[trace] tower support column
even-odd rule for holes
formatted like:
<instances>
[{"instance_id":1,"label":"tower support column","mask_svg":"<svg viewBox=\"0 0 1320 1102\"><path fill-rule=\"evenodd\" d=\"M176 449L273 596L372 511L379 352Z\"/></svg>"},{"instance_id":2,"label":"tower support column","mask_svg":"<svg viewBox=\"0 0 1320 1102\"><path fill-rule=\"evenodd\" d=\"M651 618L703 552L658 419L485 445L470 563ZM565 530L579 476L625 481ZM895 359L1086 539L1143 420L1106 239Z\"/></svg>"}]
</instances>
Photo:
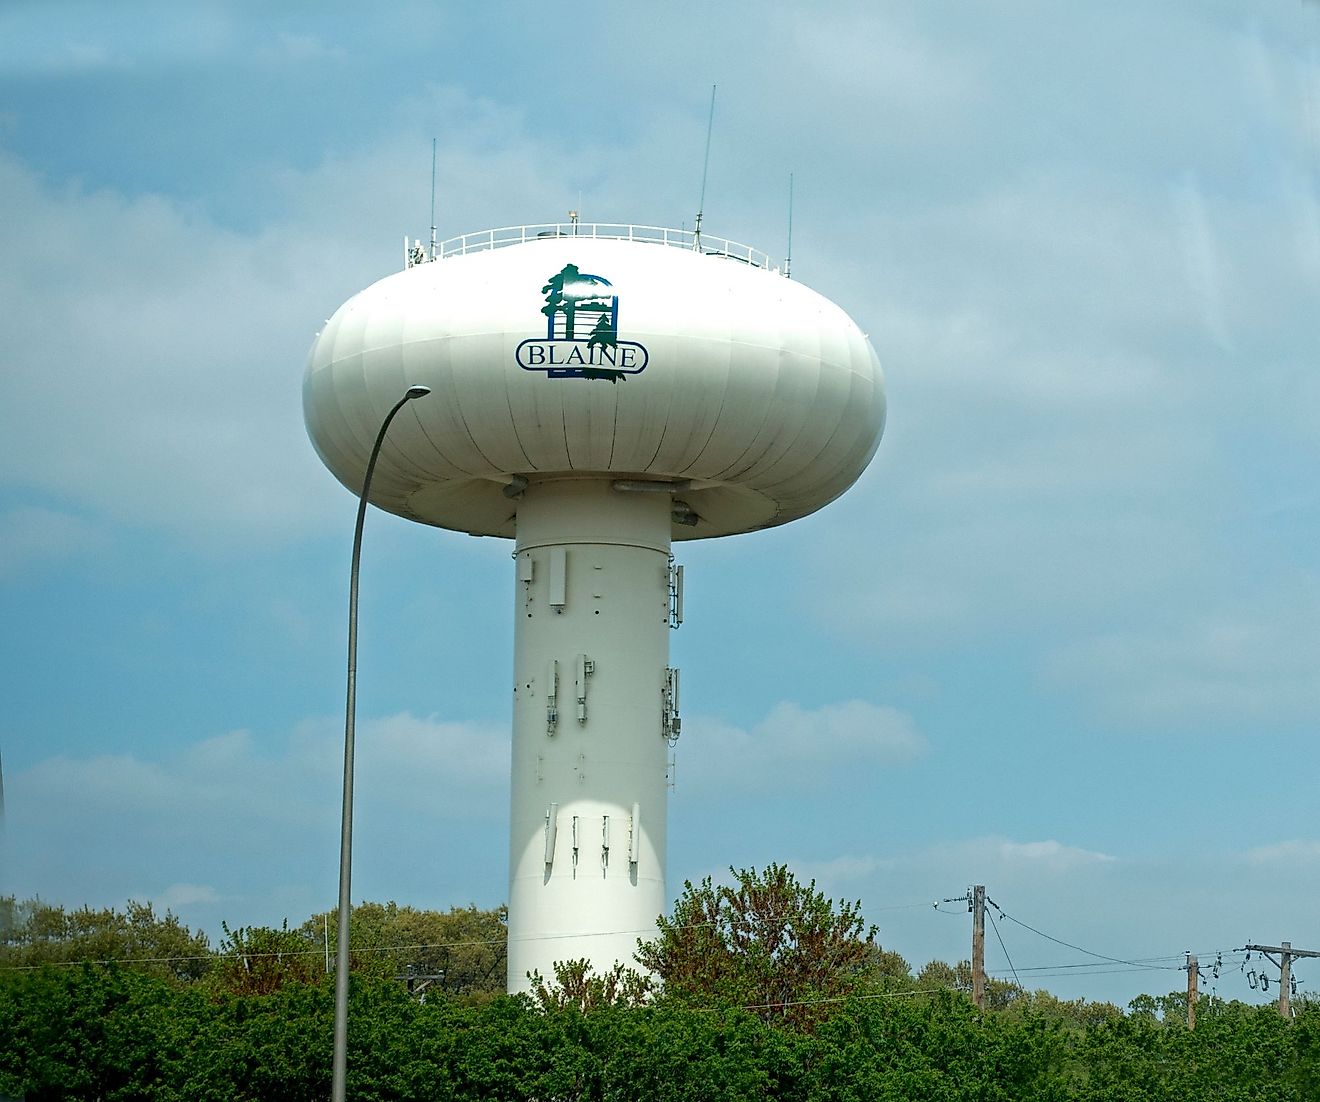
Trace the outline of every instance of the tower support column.
<instances>
[{"instance_id":1,"label":"tower support column","mask_svg":"<svg viewBox=\"0 0 1320 1102\"><path fill-rule=\"evenodd\" d=\"M667 768L665 710L668 658L671 499L668 494L618 492L607 478L557 477L531 480L517 503L510 846L508 990L528 990L532 970L552 980L554 962L586 958L598 971L633 962L637 938L648 936L665 905Z\"/></svg>"}]
</instances>

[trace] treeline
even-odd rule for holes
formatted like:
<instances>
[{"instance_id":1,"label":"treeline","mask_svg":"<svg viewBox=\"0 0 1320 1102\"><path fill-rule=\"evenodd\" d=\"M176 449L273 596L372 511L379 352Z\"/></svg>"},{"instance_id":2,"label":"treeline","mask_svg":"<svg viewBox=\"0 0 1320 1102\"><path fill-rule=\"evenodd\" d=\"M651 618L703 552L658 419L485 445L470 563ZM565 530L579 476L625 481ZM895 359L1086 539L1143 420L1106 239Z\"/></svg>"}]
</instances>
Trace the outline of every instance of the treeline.
<instances>
[{"instance_id":1,"label":"treeline","mask_svg":"<svg viewBox=\"0 0 1320 1102\"><path fill-rule=\"evenodd\" d=\"M1307 1003L1288 1021L1269 1007L1203 1001L1194 1033L1186 1028L1184 996L1142 997L1125 1013L1110 1004L1062 1001L1005 984L995 985L988 1011L971 1006L966 965L929 964L914 975L901 956L878 945L855 904L835 904L780 866L735 873L729 886L690 885L638 953L647 973L620 968L600 976L578 961L563 964L527 996L504 996L504 913L467 908L441 913L373 903L354 909L348 1094L355 1099L826 1100L1206 1100L1288 1102L1320 1098L1320 1008ZM327 943L333 954L334 923L316 915L298 927L226 929L218 946L147 906L130 905L128 912L75 910L0 899L0 1095L34 1099L324 1099L329 1087L334 985L324 968Z\"/></svg>"},{"instance_id":2,"label":"treeline","mask_svg":"<svg viewBox=\"0 0 1320 1102\"><path fill-rule=\"evenodd\" d=\"M223 938L213 947L205 933L190 931L171 911L159 916L151 904L130 902L122 913L115 908L70 910L40 901L0 897L0 970L11 971L77 963L115 963L163 980L199 984L210 992L244 995L268 994L289 983L315 983L328 970L337 946L335 913L312 916L297 927L222 926ZM351 967L356 974L378 978L415 977L412 987L479 1001L504 992L506 968L506 909L453 908L444 913L390 904L366 903L353 909L350 923Z\"/></svg>"},{"instance_id":3,"label":"treeline","mask_svg":"<svg viewBox=\"0 0 1320 1102\"><path fill-rule=\"evenodd\" d=\"M644 1007L540 1008L527 998L498 997L480 1006L436 996L420 1002L395 981L355 976L351 998L348 1090L352 1099L439 1100L743 1100L1004 1100L1298 1102L1320 1098L1320 1014L1308 1009L1290 1023L1269 1009L1232 1004L1199 1021L1196 1031L1146 1015L1121 1016L1084 1027L1036 1010L977 1012L964 995L846 999L809 1032L765 1022L750 1011L694 1008L659 1000ZM322 1100L328 1093L334 1000L330 982L292 983L266 995L222 995L117 966L83 966L6 974L0 984L0 1094L37 1099Z\"/></svg>"}]
</instances>

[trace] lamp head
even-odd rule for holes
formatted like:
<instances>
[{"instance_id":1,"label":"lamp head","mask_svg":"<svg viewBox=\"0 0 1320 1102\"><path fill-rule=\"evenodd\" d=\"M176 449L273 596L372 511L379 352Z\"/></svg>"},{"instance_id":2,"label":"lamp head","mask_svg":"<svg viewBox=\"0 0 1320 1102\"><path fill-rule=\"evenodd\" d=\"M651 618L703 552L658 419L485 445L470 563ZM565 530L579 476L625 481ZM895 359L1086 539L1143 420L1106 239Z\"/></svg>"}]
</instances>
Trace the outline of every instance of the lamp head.
<instances>
[{"instance_id":1,"label":"lamp head","mask_svg":"<svg viewBox=\"0 0 1320 1102\"><path fill-rule=\"evenodd\" d=\"M410 400L422 397L431 393L431 389L423 385L413 385L408 388L405 393L405 399Z\"/></svg>"}]
</instances>

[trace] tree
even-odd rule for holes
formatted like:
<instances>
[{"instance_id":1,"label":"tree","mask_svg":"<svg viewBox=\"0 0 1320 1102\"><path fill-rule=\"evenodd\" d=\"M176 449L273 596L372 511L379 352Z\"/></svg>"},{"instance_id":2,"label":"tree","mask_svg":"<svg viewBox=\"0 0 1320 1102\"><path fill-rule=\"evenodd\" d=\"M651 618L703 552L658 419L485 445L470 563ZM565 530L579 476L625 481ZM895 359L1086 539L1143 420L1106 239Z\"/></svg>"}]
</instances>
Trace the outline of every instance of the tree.
<instances>
[{"instance_id":1,"label":"tree","mask_svg":"<svg viewBox=\"0 0 1320 1102\"><path fill-rule=\"evenodd\" d=\"M618 962L604 974L596 973L587 958L554 963L555 980L550 983L537 972L531 973L533 999L545 1011L574 1007L586 1013L606 1006L634 1007L646 1004L653 991L653 984L650 978Z\"/></svg>"},{"instance_id":2,"label":"tree","mask_svg":"<svg viewBox=\"0 0 1320 1102\"><path fill-rule=\"evenodd\" d=\"M882 948L879 944L872 944L863 971L868 980L872 984L885 989L910 989L913 985L913 979L909 965L906 959L896 951Z\"/></svg>"},{"instance_id":3,"label":"tree","mask_svg":"<svg viewBox=\"0 0 1320 1102\"><path fill-rule=\"evenodd\" d=\"M917 989L945 988L969 994L973 988L972 966L970 960L963 960L952 966L943 961L933 960L924 965L915 980ZM1002 1010L1014 1005L1020 1000L1029 997L1025 989L1018 984L989 977L985 984L985 1006L990 1009Z\"/></svg>"},{"instance_id":4,"label":"tree","mask_svg":"<svg viewBox=\"0 0 1320 1102\"><path fill-rule=\"evenodd\" d=\"M264 927L240 927L232 929L222 921L225 936L217 950L217 965L213 975L214 981L224 990L237 995L267 995L290 983L313 983L324 973L320 949L299 931L290 931L286 920L280 928Z\"/></svg>"},{"instance_id":5,"label":"tree","mask_svg":"<svg viewBox=\"0 0 1320 1102\"><path fill-rule=\"evenodd\" d=\"M0 898L0 965L19 967L80 961L114 961L168 980L198 980L211 966L211 952L206 934L193 932L170 911L159 917L150 903L128 902L123 913L113 908L94 909L86 906L72 911L34 898L18 902L13 896Z\"/></svg>"},{"instance_id":6,"label":"tree","mask_svg":"<svg viewBox=\"0 0 1320 1102\"><path fill-rule=\"evenodd\" d=\"M451 908L448 912L418 909L391 901L387 903L363 903L353 908L350 918L351 963L354 971L392 979L409 974L441 978L422 981L427 989L482 1002L505 992L507 949L507 907L484 910L473 905ZM303 923L297 932L318 945L327 937L330 954L335 951L336 936L334 914L313 916Z\"/></svg>"},{"instance_id":7,"label":"tree","mask_svg":"<svg viewBox=\"0 0 1320 1102\"><path fill-rule=\"evenodd\" d=\"M830 1003L860 989L875 949L875 927L867 927L860 914L860 903L834 903L810 884L802 885L784 864L772 864L763 871L731 869L736 885L715 887L708 876L698 887L687 881L671 917L658 919L659 937L639 944L637 960L660 980L666 998L687 1002L745 1007L763 1020L810 1029L829 1012Z\"/></svg>"}]
</instances>

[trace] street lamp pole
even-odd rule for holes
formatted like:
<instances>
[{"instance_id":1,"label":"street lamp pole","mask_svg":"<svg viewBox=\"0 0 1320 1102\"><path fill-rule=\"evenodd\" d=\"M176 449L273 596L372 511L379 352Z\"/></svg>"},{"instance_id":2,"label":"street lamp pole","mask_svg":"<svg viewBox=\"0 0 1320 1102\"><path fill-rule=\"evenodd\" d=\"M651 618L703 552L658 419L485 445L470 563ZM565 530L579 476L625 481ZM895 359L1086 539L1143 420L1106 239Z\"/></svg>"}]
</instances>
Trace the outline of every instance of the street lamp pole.
<instances>
[{"instance_id":1,"label":"street lamp pole","mask_svg":"<svg viewBox=\"0 0 1320 1102\"><path fill-rule=\"evenodd\" d=\"M337 928L334 1031L332 1073L332 1102L345 1102L349 963L349 934L351 903L351 869L353 778L356 690L357 618L360 556L364 524L371 482L377 460L391 422L407 402L431 393L426 386L410 386L384 418L368 460L359 499L351 561L348 624L348 651L340 865Z\"/></svg>"}]
</instances>

